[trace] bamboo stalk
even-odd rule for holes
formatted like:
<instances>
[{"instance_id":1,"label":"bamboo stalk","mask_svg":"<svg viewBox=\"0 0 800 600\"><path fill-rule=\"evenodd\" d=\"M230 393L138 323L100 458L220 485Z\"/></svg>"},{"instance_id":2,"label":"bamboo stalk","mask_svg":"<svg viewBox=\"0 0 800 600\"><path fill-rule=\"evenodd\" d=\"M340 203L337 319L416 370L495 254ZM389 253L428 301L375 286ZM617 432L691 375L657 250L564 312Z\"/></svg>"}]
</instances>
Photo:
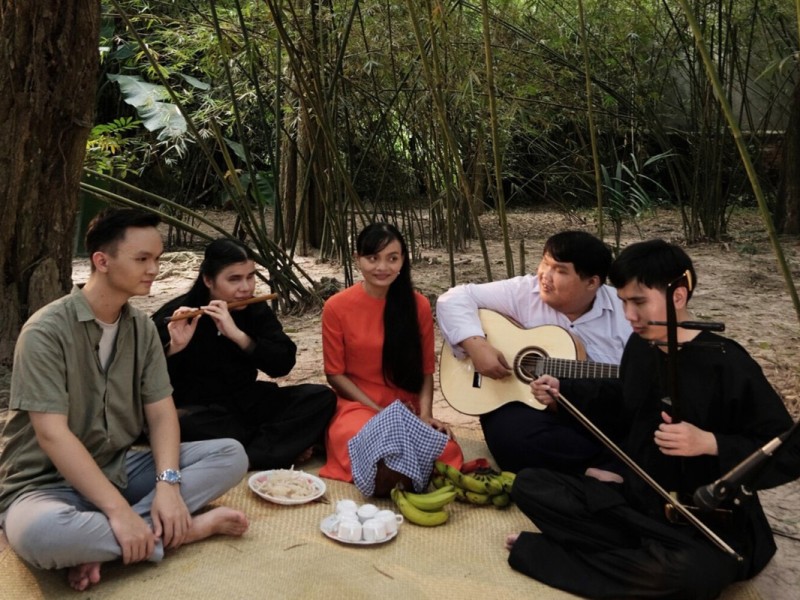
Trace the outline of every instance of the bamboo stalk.
<instances>
[{"instance_id":1,"label":"bamboo stalk","mask_svg":"<svg viewBox=\"0 0 800 600\"><path fill-rule=\"evenodd\" d=\"M774 227L767 202L738 124L735 119L729 102L723 93L722 84L716 72L714 63L711 58L706 47L704 39L695 15L686 0L679 0L680 5L684 12L694 36L697 48L703 61L708 79L711 84L734 139L758 205L761 216L780 270L783 275L798 321L800 321L800 302L791 271L787 262Z\"/></svg>"},{"instance_id":2,"label":"bamboo stalk","mask_svg":"<svg viewBox=\"0 0 800 600\"><path fill-rule=\"evenodd\" d=\"M490 125L495 185L495 201L503 237L503 244L505 256L507 277L513 277L514 271L513 256L508 231L508 226L506 210L506 200L503 192L501 145L498 122L498 118L495 99L494 64L491 42L488 0L481 0L481 6L486 77L486 84L490 117Z\"/></svg>"},{"instance_id":3,"label":"bamboo stalk","mask_svg":"<svg viewBox=\"0 0 800 600\"><path fill-rule=\"evenodd\" d=\"M588 31L585 16L583 0L578 0L579 16L581 36L581 43L584 65L584 74L587 109L587 117L595 180L595 190L597 206L598 236L602 241L604 235L603 193L601 179L600 160L594 118L591 71L590 66L588 44Z\"/></svg>"}]
</instances>

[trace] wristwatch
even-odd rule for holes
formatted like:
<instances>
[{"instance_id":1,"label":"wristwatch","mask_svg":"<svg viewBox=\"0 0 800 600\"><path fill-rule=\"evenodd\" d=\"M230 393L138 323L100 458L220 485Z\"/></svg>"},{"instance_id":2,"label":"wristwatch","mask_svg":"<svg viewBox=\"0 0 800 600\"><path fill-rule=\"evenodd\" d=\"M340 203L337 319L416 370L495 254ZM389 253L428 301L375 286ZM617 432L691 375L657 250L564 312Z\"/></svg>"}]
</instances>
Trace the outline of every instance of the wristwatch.
<instances>
[{"instance_id":1,"label":"wristwatch","mask_svg":"<svg viewBox=\"0 0 800 600\"><path fill-rule=\"evenodd\" d=\"M171 469L167 469L162 472L156 477L156 482L166 482L173 485L181 483L181 474L179 470Z\"/></svg>"}]
</instances>

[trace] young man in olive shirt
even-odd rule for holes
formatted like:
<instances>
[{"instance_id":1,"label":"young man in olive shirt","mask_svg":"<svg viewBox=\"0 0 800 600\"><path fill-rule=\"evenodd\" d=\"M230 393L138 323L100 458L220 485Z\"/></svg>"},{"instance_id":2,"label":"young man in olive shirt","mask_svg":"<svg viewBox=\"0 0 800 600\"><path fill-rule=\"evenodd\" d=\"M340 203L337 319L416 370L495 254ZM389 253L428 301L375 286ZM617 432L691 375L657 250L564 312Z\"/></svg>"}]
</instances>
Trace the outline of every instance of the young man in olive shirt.
<instances>
[{"instance_id":1,"label":"young man in olive shirt","mask_svg":"<svg viewBox=\"0 0 800 600\"><path fill-rule=\"evenodd\" d=\"M242 535L248 524L243 513L222 506L196 517L191 514L238 483L246 471L247 460L241 445L231 439L180 445L178 422L163 354L155 327L145 314L127 304L130 297L147 294L157 274L163 248L156 217L130 209L102 213L88 228L86 243L93 269L85 286L41 309L26 322L16 344L10 403L12 414L3 433L9 440L0 458L0 522L12 547L23 559L40 568L67 568L70 586L81 591L100 581L100 563L120 558L126 563L161 559L165 548L174 548L215 534ZM147 423L152 451L129 451Z\"/></svg>"}]
</instances>

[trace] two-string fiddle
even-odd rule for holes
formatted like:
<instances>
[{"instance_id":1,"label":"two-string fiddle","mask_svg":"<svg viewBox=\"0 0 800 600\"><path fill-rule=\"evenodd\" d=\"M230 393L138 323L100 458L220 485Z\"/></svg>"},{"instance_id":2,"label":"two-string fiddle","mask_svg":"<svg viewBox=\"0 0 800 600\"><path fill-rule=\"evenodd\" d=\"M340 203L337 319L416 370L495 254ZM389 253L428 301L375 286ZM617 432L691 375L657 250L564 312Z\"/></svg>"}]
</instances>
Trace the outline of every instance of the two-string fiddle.
<instances>
[{"instance_id":1,"label":"two-string fiddle","mask_svg":"<svg viewBox=\"0 0 800 600\"><path fill-rule=\"evenodd\" d=\"M674 292L680 287L685 287L688 293L693 290L694 283L691 271L686 270L683 274L668 284L666 291L666 303L667 321L650 321L649 325L659 325L667 327L667 342L656 341L650 342L655 345L667 346L669 396L666 402L671 405L672 422L676 423L681 421L682 414L679 387L678 366L680 345L678 341L677 328L721 332L725 330L725 325L719 322L691 321L684 321L678 322L674 299ZM710 347L723 348L721 344L711 344Z\"/></svg>"}]
</instances>

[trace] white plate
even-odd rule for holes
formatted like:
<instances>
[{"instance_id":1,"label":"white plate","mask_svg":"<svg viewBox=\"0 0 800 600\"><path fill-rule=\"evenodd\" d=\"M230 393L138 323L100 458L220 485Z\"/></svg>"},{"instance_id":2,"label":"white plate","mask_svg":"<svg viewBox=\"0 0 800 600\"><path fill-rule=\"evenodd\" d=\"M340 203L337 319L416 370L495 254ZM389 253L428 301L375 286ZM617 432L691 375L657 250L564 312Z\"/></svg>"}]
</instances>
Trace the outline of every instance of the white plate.
<instances>
[{"instance_id":1,"label":"white plate","mask_svg":"<svg viewBox=\"0 0 800 600\"><path fill-rule=\"evenodd\" d=\"M320 528L324 535L331 539L342 543L356 545L372 545L384 543L396 537L397 531L388 534L385 539L372 541L362 540L355 541L343 539L339 537L335 530L336 515L332 514L321 521Z\"/></svg>"},{"instance_id":2,"label":"white plate","mask_svg":"<svg viewBox=\"0 0 800 600\"><path fill-rule=\"evenodd\" d=\"M268 470L255 473L249 477L248 484L252 491L263 498L271 502L284 505L292 505L308 503L322 496L326 490L326 484L319 478L313 475L300 470L293 470L292 472L312 483L317 491L311 496L300 498L292 498L272 496L259 490L259 484L267 480L276 474L290 472L286 469Z\"/></svg>"}]
</instances>

